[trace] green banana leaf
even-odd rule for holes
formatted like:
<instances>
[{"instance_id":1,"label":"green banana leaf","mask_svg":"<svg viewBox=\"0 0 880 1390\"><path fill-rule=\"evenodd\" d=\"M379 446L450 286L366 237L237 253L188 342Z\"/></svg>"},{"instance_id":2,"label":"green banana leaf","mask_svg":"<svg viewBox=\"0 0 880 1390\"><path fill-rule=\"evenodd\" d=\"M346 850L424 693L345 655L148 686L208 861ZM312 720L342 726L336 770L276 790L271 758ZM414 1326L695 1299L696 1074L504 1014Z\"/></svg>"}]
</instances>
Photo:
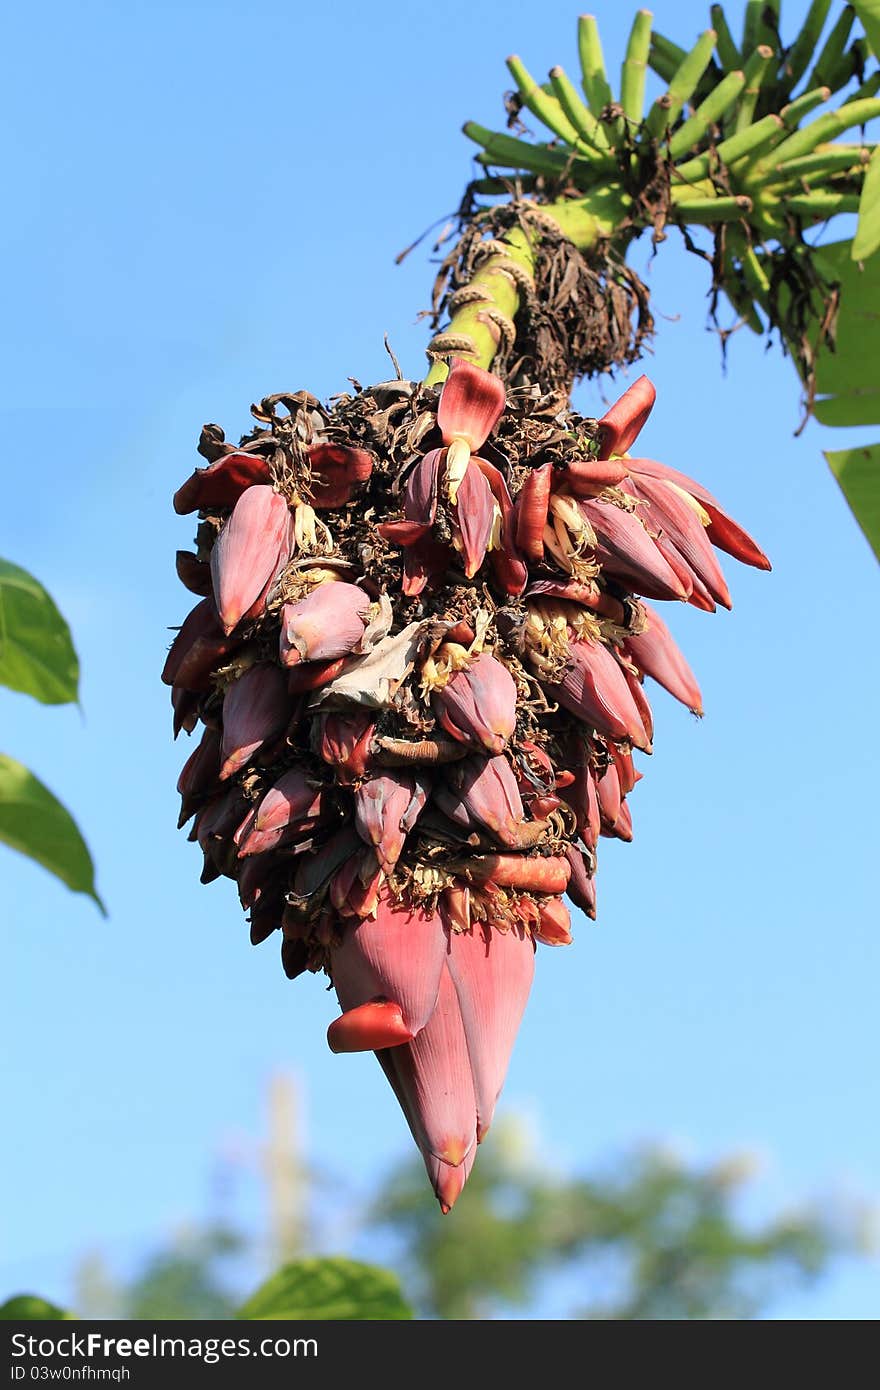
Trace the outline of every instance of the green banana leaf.
<instances>
[{"instance_id":1,"label":"green banana leaf","mask_svg":"<svg viewBox=\"0 0 880 1390\"><path fill-rule=\"evenodd\" d=\"M236 1315L243 1320L407 1320L413 1318L412 1310L404 1300L397 1277L388 1270L341 1257L324 1257L297 1260L282 1267L246 1302Z\"/></svg>"},{"instance_id":2,"label":"green banana leaf","mask_svg":"<svg viewBox=\"0 0 880 1390\"><path fill-rule=\"evenodd\" d=\"M835 352L822 348L817 356L815 416L822 424L839 428L880 424L880 260L861 265L852 259L852 243L845 241L822 247L816 254L816 264L826 278L840 283L840 307L837 321ZM824 452L826 457L865 536L880 560L880 444Z\"/></svg>"},{"instance_id":3,"label":"green banana leaf","mask_svg":"<svg viewBox=\"0 0 880 1390\"><path fill-rule=\"evenodd\" d=\"M75 702L78 698L79 665L68 625L47 591L30 573L10 562L0 558L0 684L32 696L43 703L56 704Z\"/></svg>"},{"instance_id":4,"label":"green banana leaf","mask_svg":"<svg viewBox=\"0 0 880 1390\"><path fill-rule=\"evenodd\" d=\"M852 510L876 554L880 560L880 444L837 451L825 451L825 457L835 476Z\"/></svg>"},{"instance_id":5,"label":"green banana leaf","mask_svg":"<svg viewBox=\"0 0 880 1390\"><path fill-rule=\"evenodd\" d=\"M875 253L880 245L880 145L871 157L860 198L858 228L852 247L852 260L863 261Z\"/></svg>"},{"instance_id":6,"label":"green banana leaf","mask_svg":"<svg viewBox=\"0 0 880 1390\"><path fill-rule=\"evenodd\" d=\"M875 151L870 163L860 199L858 229L852 248L852 255L854 260L865 260L880 248L880 151ZM853 0L853 8L864 29L868 43L874 55L880 59L880 0Z\"/></svg>"},{"instance_id":7,"label":"green banana leaf","mask_svg":"<svg viewBox=\"0 0 880 1390\"><path fill-rule=\"evenodd\" d=\"M852 6L863 27L870 46L875 56L880 57L880 0L852 0Z\"/></svg>"},{"instance_id":8,"label":"green banana leaf","mask_svg":"<svg viewBox=\"0 0 880 1390\"><path fill-rule=\"evenodd\" d=\"M26 1321L43 1320L72 1320L74 1315L36 1295L24 1294L11 1297L0 1305L0 1320Z\"/></svg>"},{"instance_id":9,"label":"green banana leaf","mask_svg":"<svg viewBox=\"0 0 880 1390\"><path fill-rule=\"evenodd\" d=\"M89 851L71 815L47 787L20 763L0 752L0 841L33 859L65 883L72 891L86 894L92 898L105 916L106 910L95 888L94 869Z\"/></svg>"}]
</instances>

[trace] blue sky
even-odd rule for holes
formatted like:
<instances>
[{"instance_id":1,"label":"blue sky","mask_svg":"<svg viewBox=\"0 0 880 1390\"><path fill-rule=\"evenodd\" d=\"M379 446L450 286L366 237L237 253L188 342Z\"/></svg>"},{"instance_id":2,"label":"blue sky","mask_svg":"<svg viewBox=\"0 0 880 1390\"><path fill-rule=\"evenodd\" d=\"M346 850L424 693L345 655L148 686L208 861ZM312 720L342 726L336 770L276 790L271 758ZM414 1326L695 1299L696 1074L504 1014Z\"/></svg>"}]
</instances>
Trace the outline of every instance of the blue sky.
<instances>
[{"instance_id":1,"label":"blue sky","mask_svg":"<svg viewBox=\"0 0 880 1390\"><path fill-rule=\"evenodd\" d=\"M16 7L2 62L8 212L2 227L7 337L0 376L5 455L0 554L38 574L70 618L82 661L82 709L45 709L0 690L3 749L29 764L76 813L95 855L110 919L4 848L3 1110L7 1118L0 1245L0 1294L28 1286L64 1298L74 1257L97 1245L128 1258L204 1208L207 1174L217 1149L261 1128L268 1075L293 1067L307 1086L310 1154L366 1191L408 1148L406 1128L372 1058L332 1058L322 1036L336 1008L318 979L286 982L273 943L251 949L231 884L198 885L198 853L176 830L175 780L188 749L172 743L167 691L157 680L170 634L187 609L173 566L193 527L171 511L171 493L192 468L201 423L216 419L232 438L248 427L250 402L272 391L306 387L321 396L388 375L385 332L409 375L421 373L432 271L428 241L397 268L394 254L458 203L473 151L457 130L466 117L498 125L509 51L541 75L556 61L576 71L575 5L503 3L393 7L168 3ZM701 724L657 690L655 754L634 797L635 844L602 846L598 927L580 922L572 949L540 952L536 982L503 1100L532 1117L549 1165L580 1168L644 1137L673 1139L699 1160L748 1147L766 1156L761 1199L768 1209L845 1188L880 1197L880 1123L876 1101L876 743L871 723L880 671L872 637L879 571L820 455L828 433L812 423L800 438L794 369L744 332L731 342L727 376L706 323L706 272L670 239L650 265L647 245L634 258L650 282L659 331L646 368L660 392L644 448L709 485L772 555L772 576L726 564L736 608L711 618L690 609L669 617L703 685L707 714ZM797 1317L874 1317L878 1311L876 1263L838 1270L820 1289L773 1311ZM706 25L706 6L657 0L657 26L685 42ZM609 4L598 11L610 64L620 63L629 9ZM579 389L580 408L598 412L603 396L596 385Z\"/></svg>"}]
</instances>

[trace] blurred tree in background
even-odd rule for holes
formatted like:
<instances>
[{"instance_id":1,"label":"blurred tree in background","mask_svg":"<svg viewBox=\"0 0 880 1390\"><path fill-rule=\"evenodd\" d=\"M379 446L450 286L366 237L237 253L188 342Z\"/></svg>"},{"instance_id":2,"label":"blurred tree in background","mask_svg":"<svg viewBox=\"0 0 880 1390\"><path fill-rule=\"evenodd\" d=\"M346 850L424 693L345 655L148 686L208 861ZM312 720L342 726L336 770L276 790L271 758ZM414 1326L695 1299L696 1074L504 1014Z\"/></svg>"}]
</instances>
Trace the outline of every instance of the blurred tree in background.
<instances>
[{"instance_id":1,"label":"blurred tree in background","mask_svg":"<svg viewBox=\"0 0 880 1390\"><path fill-rule=\"evenodd\" d=\"M420 1161L408 1162L391 1175L371 1204L353 1215L362 1237L351 1240L400 1273L404 1290L421 1317L449 1319L540 1317L633 1320L751 1319L767 1313L775 1300L829 1272L836 1259L866 1254L869 1215L862 1205L823 1202L749 1221L742 1210L754 1197L755 1159L744 1154L701 1166L657 1145L639 1148L587 1175L559 1175L538 1162L524 1126L514 1118L498 1124L453 1215L443 1219L425 1189ZM202 1228L193 1225L149 1256L128 1282L113 1279L100 1256L89 1255L77 1269L75 1307L80 1316L146 1319L229 1318L252 1280L254 1263L270 1267L310 1252L314 1185L297 1140L297 1095L290 1079L275 1078L269 1093L269 1139L259 1150L259 1172L267 1213L268 1234L261 1241L236 1229L236 1222L222 1215Z\"/></svg>"},{"instance_id":2,"label":"blurred tree in background","mask_svg":"<svg viewBox=\"0 0 880 1390\"><path fill-rule=\"evenodd\" d=\"M746 1155L703 1167L690 1165L666 1149L651 1146L631 1153L606 1171L570 1178L547 1174L521 1158L518 1128L511 1123L491 1141L451 1221L437 1221L421 1194L418 1165L408 1166L388 1183L370 1217L401 1242L405 1286L425 1316L458 1319L504 1316L504 1309L528 1310L545 1299L552 1275L557 1316L615 1320L666 1319L746 1319L756 1317L790 1287L823 1274L835 1257L863 1246L861 1218L812 1206L755 1224L744 1221L738 1207L756 1164Z\"/></svg>"}]
</instances>

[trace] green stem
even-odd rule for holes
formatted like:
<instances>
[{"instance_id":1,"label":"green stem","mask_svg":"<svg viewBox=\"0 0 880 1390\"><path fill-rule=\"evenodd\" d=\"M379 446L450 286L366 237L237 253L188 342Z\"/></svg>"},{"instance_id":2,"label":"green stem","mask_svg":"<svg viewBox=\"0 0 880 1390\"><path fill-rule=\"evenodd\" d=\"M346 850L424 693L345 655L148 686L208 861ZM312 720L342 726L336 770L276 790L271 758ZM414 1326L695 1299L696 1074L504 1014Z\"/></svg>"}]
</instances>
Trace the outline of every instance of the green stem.
<instances>
[{"instance_id":1,"label":"green stem","mask_svg":"<svg viewBox=\"0 0 880 1390\"><path fill-rule=\"evenodd\" d=\"M733 249L729 241L725 248L723 260L724 278L724 291L736 311L751 330L759 335L763 334L765 327L746 288L742 284L734 263Z\"/></svg>"},{"instance_id":2,"label":"green stem","mask_svg":"<svg viewBox=\"0 0 880 1390\"><path fill-rule=\"evenodd\" d=\"M589 154L590 150L583 147L578 132L569 120L556 97L548 95L535 81L519 57L512 55L506 60L506 64L516 84L523 103L546 127L569 145L583 153Z\"/></svg>"},{"instance_id":3,"label":"green stem","mask_svg":"<svg viewBox=\"0 0 880 1390\"><path fill-rule=\"evenodd\" d=\"M669 148L670 157L674 160L678 159L703 138L713 124L720 121L723 115L736 100L743 88L746 78L742 71L730 72L700 105L689 119L671 137Z\"/></svg>"},{"instance_id":4,"label":"green stem","mask_svg":"<svg viewBox=\"0 0 880 1390\"><path fill-rule=\"evenodd\" d=\"M742 65L742 59L739 49L734 40L721 4L712 4L710 11L712 26L715 30L717 35L716 46L719 58L724 69L730 71L739 69Z\"/></svg>"},{"instance_id":5,"label":"green stem","mask_svg":"<svg viewBox=\"0 0 880 1390\"><path fill-rule=\"evenodd\" d=\"M655 102L648 114L646 122L646 130L654 139L662 139L671 125L676 121L686 103L690 101L704 73L712 60L716 37L714 30L708 30L701 35L694 47L686 56L671 79L667 93Z\"/></svg>"},{"instance_id":6,"label":"green stem","mask_svg":"<svg viewBox=\"0 0 880 1390\"><path fill-rule=\"evenodd\" d=\"M730 234L730 244L732 249L739 258L746 284L753 299L767 311L770 298L770 282L765 270L750 241L735 229Z\"/></svg>"},{"instance_id":7,"label":"green stem","mask_svg":"<svg viewBox=\"0 0 880 1390\"><path fill-rule=\"evenodd\" d=\"M839 213L855 213L859 212L860 195L856 193L836 193L822 190L818 190L807 194L785 198L784 205L786 209L800 216L823 220Z\"/></svg>"},{"instance_id":8,"label":"green stem","mask_svg":"<svg viewBox=\"0 0 880 1390\"><path fill-rule=\"evenodd\" d=\"M549 149L546 145L537 145L500 133L493 132L473 122L467 122L462 128L465 135L484 149L489 163L514 169L525 169L533 173L557 176L570 166L570 156L563 152Z\"/></svg>"},{"instance_id":9,"label":"green stem","mask_svg":"<svg viewBox=\"0 0 880 1390\"><path fill-rule=\"evenodd\" d=\"M646 73L651 41L652 14L645 10L639 10L634 19L621 72L621 105L626 119L634 124L640 122L643 116Z\"/></svg>"},{"instance_id":10,"label":"green stem","mask_svg":"<svg viewBox=\"0 0 880 1390\"><path fill-rule=\"evenodd\" d=\"M829 12L831 0L812 0L811 4L797 38L786 59L785 70L788 81L788 90L792 91L805 73L817 46Z\"/></svg>"},{"instance_id":11,"label":"green stem","mask_svg":"<svg viewBox=\"0 0 880 1390\"><path fill-rule=\"evenodd\" d=\"M813 152L819 144L832 141L852 127L863 124L880 115L880 99L868 99L844 104L840 109L820 117L808 126L795 132L778 147L775 153L779 163Z\"/></svg>"},{"instance_id":12,"label":"green stem","mask_svg":"<svg viewBox=\"0 0 880 1390\"><path fill-rule=\"evenodd\" d=\"M752 209L752 200L743 194L735 197L725 197L684 199L674 198L673 207L679 221L701 225L709 225L717 223L740 221L747 218Z\"/></svg>"},{"instance_id":13,"label":"green stem","mask_svg":"<svg viewBox=\"0 0 880 1390\"><path fill-rule=\"evenodd\" d=\"M829 79L845 50L855 19L855 12L851 6L847 5L834 25L814 67L810 75L809 86L831 85Z\"/></svg>"},{"instance_id":14,"label":"green stem","mask_svg":"<svg viewBox=\"0 0 880 1390\"><path fill-rule=\"evenodd\" d=\"M601 239L609 238L622 222L626 211L625 200L614 198L604 192L593 197L533 206L531 218L525 208L522 222L493 240L487 255L463 289L458 292L458 304L454 298L449 324L432 339L427 351L432 364L425 379L427 385L444 381L448 370L446 356L460 356L488 370L503 340L515 334L514 322L524 291L534 286L537 247L541 244L541 221L548 221L581 251L588 250Z\"/></svg>"},{"instance_id":15,"label":"green stem","mask_svg":"<svg viewBox=\"0 0 880 1390\"><path fill-rule=\"evenodd\" d=\"M770 64L774 57L774 49L762 44L750 56L745 67L745 87L739 108L735 128L738 133L752 124L755 110L763 81L767 74Z\"/></svg>"},{"instance_id":16,"label":"green stem","mask_svg":"<svg viewBox=\"0 0 880 1390\"><path fill-rule=\"evenodd\" d=\"M582 71L582 84L590 110L597 117L601 115L602 110L612 102L613 98L611 89L607 79L601 41L595 17L591 15L584 15L579 18L578 29L579 52Z\"/></svg>"},{"instance_id":17,"label":"green stem","mask_svg":"<svg viewBox=\"0 0 880 1390\"><path fill-rule=\"evenodd\" d=\"M524 278L534 283L535 237L529 235L519 226L514 226L497 239L499 249L485 259L468 282L467 289L470 298L453 309L448 327L433 338L426 352L432 364L424 380L428 386L444 381L449 369L443 357L450 355L460 356L488 370L498 349L502 335L501 322L509 323L511 331L520 303L520 286Z\"/></svg>"},{"instance_id":18,"label":"green stem","mask_svg":"<svg viewBox=\"0 0 880 1390\"><path fill-rule=\"evenodd\" d=\"M773 182L788 182L802 179L808 181L812 178L824 178L829 175L850 171L857 173L863 171L869 160L873 147L869 145L849 145L844 147L814 153L778 164L769 176Z\"/></svg>"},{"instance_id":19,"label":"green stem","mask_svg":"<svg viewBox=\"0 0 880 1390\"><path fill-rule=\"evenodd\" d=\"M686 52L660 34L653 32L651 39L648 61L650 68L668 85Z\"/></svg>"},{"instance_id":20,"label":"green stem","mask_svg":"<svg viewBox=\"0 0 880 1390\"><path fill-rule=\"evenodd\" d=\"M609 150L608 137L601 123L583 102L570 80L559 65L550 70L549 76L555 94L561 108L581 138L592 146L598 151L605 152Z\"/></svg>"},{"instance_id":21,"label":"green stem","mask_svg":"<svg viewBox=\"0 0 880 1390\"><path fill-rule=\"evenodd\" d=\"M771 113L749 128L730 137L719 144L715 153L722 164L729 166L736 160L749 156L753 157L765 150L785 130L780 117ZM711 152L707 152L679 166L674 172L680 179L692 182L707 177L711 171L713 160Z\"/></svg>"}]
</instances>

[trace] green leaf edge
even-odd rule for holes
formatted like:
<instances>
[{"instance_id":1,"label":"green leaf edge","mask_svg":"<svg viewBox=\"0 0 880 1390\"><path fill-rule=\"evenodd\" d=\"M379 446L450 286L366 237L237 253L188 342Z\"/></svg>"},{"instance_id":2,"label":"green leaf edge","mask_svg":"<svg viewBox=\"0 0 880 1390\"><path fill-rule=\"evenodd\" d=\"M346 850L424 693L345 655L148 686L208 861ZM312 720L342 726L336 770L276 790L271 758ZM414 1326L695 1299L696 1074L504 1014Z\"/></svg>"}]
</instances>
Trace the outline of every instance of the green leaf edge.
<instances>
[{"instance_id":1,"label":"green leaf edge","mask_svg":"<svg viewBox=\"0 0 880 1390\"><path fill-rule=\"evenodd\" d=\"M12 1296L0 1305L0 1320L28 1321L43 1320L76 1320L75 1315L34 1294L26 1293Z\"/></svg>"},{"instance_id":2,"label":"green leaf edge","mask_svg":"<svg viewBox=\"0 0 880 1390\"><path fill-rule=\"evenodd\" d=\"M262 1285L235 1314L239 1320L412 1320L414 1312L404 1299L397 1276L387 1269L342 1257L328 1256L293 1261L283 1266ZM383 1317L373 1318L367 1312L360 1318L339 1318L333 1316L332 1308L356 1302L348 1292L324 1302L324 1312L319 1303L310 1305L301 1298L297 1304L286 1288L287 1282L298 1278L305 1283L311 1275L318 1278L329 1273L350 1280L353 1276L362 1282L372 1281L378 1291L364 1300L364 1306L370 1308L382 1303L392 1310Z\"/></svg>"},{"instance_id":3,"label":"green leaf edge","mask_svg":"<svg viewBox=\"0 0 880 1390\"><path fill-rule=\"evenodd\" d=\"M80 845L90 870L90 883L81 887L75 880L71 881L39 852L24 842L20 842L0 828L0 841L39 864L67 887L70 891L86 895L94 901L104 917L108 916L106 906L95 888L95 870L90 850L72 815L48 787L27 768L9 755L0 752L0 770L5 764L17 772L25 774L65 817Z\"/></svg>"},{"instance_id":4,"label":"green leaf edge","mask_svg":"<svg viewBox=\"0 0 880 1390\"><path fill-rule=\"evenodd\" d=\"M852 5L865 31L869 46L876 57L880 58L880 0L851 0Z\"/></svg>"},{"instance_id":5,"label":"green leaf edge","mask_svg":"<svg viewBox=\"0 0 880 1390\"><path fill-rule=\"evenodd\" d=\"M852 259L858 261L866 260L875 253L880 245L880 145L871 156L865 177L860 200L857 229L851 252Z\"/></svg>"},{"instance_id":6,"label":"green leaf edge","mask_svg":"<svg viewBox=\"0 0 880 1390\"><path fill-rule=\"evenodd\" d=\"M824 451L824 456L841 489L852 512L876 556L880 561L880 443L869 445L858 445L847 449ZM859 495L867 477L868 506Z\"/></svg>"},{"instance_id":7,"label":"green leaf edge","mask_svg":"<svg viewBox=\"0 0 880 1390\"><path fill-rule=\"evenodd\" d=\"M27 570L4 558L0 558L0 586L4 582L36 595L46 603L50 616L56 620L62 636L67 641L74 668L73 681L68 694L54 698L48 698L6 680L0 674L0 684L19 693L26 694L43 704L52 705L76 704L79 700L79 683L80 673L79 662L70 627L52 596L41 582ZM60 676L52 667L44 667L42 661L36 661L37 665L42 666L56 683L63 688L68 682L67 674ZM2 604L0 604L0 642L4 635L2 621Z\"/></svg>"}]
</instances>

